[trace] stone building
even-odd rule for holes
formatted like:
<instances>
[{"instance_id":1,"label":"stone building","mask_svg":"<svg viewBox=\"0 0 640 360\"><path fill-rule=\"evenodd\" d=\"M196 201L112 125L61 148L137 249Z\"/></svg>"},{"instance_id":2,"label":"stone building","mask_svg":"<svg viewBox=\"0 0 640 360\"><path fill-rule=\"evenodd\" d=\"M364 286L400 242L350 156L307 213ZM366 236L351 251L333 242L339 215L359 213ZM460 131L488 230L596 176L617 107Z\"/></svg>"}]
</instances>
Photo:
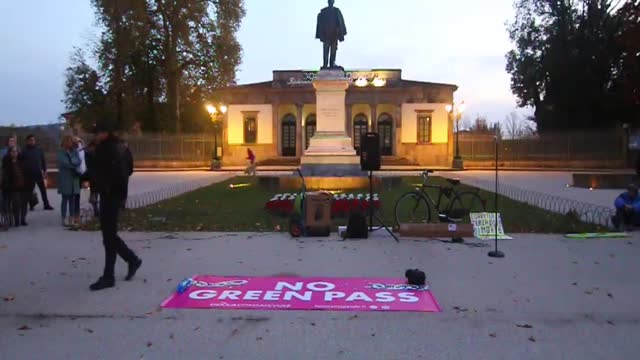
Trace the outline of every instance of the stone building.
<instances>
[{"instance_id":1,"label":"stone building","mask_svg":"<svg viewBox=\"0 0 640 360\"><path fill-rule=\"evenodd\" d=\"M458 86L402 79L402 70L393 69L389 70L358 70L345 72L352 83L347 91L345 120L348 134L352 139L354 148L358 151L362 132L373 131L380 133L383 164L414 164L427 167L431 166L450 167L453 159L453 122L446 110L446 106L451 103ZM288 70L273 72L273 80L264 82L235 86L219 90L214 97L229 108L224 121L222 159L225 166L244 165L248 147L253 150L259 162L292 164L299 161L316 129L316 94L312 84L317 77L318 71Z\"/></svg>"}]
</instances>

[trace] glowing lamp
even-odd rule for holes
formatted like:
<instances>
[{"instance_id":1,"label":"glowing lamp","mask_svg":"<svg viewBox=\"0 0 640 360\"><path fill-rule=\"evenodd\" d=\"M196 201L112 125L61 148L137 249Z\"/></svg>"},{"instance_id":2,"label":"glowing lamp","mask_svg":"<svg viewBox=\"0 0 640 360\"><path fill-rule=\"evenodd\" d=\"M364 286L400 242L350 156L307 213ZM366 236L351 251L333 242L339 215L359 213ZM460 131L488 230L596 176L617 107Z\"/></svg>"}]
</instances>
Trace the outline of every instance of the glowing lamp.
<instances>
[{"instance_id":1,"label":"glowing lamp","mask_svg":"<svg viewBox=\"0 0 640 360\"><path fill-rule=\"evenodd\" d=\"M359 87L365 87L369 84L368 83L367 79L363 78L360 78L355 81L355 85Z\"/></svg>"},{"instance_id":2,"label":"glowing lamp","mask_svg":"<svg viewBox=\"0 0 640 360\"><path fill-rule=\"evenodd\" d=\"M375 78L372 83L375 87L384 87L386 84L386 79L376 78Z\"/></svg>"}]
</instances>

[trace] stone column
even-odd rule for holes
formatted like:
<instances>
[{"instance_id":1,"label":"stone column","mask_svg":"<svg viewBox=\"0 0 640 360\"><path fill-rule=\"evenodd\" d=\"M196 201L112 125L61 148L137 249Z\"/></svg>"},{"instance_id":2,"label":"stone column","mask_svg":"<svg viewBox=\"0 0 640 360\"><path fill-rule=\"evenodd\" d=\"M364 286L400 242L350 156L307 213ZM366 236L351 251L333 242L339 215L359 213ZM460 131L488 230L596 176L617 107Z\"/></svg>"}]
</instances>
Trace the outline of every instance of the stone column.
<instances>
[{"instance_id":1,"label":"stone column","mask_svg":"<svg viewBox=\"0 0 640 360\"><path fill-rule=\"evenodd\" d=\"M377 104L370 104L370 112L371 116L370 121L371 125L369 126L369 130L373 132L376 132L377 130Z\"/></svg>"},{"instance_id":2,"label":"stone column","mask_svg":"<svg viewBox=\"0 0 640 360\"><path fill-rule=\"evenodd\" d=\"M303 147L302 146L303 138L302 134L303 110L304 104L297 103L296 106L296 157L302 157L302 151Z\"/></svg>"},{"instance_id":3,"label":"stone column","mask_svg":"<svg viewBox=\"0 0 640 360\"><path fill-rule=\"evenodd\" d=\"M393 131L395 139L395 144L394 155L399 156L403 154L401 146L402 142L402 104L397 104L394 110L394 131Z\"/></svg>"},{"instance_id":4,"label":"stone column","mask_svg":"<svg viewBox=\"0 0 640 360\"><path fill-rule=\"evenodd\" d=\"M275 102L272 105L272 138L273 146L275 146L274 152L277 156L281 156L281 148L279 138L280 140L279 107L279 103Z\"/></svg>"},{"instance_id":5,"label":"stone column","mask_svg":"<svg viewBox=\"0 0 640 360\"><path fill-rule=\"evenodd\" d=\"M351 104L347 104L346 107L346 120L345 118L346 124L346 128L347 136L354 138L353 137L353 117L352 113L353 105Z\"/></svg>"}]
</instances>

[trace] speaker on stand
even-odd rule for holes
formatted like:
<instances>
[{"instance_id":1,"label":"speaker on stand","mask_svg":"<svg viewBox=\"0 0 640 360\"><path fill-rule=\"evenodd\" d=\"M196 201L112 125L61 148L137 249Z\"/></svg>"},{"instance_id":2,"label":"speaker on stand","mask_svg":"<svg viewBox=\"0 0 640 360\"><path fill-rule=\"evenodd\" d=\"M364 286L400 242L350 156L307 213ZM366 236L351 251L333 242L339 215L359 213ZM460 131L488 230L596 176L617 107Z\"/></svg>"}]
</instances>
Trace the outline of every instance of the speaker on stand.
<instances>
[{"instance_id":1,"label":"speaker on stand","mask_svg":"<svg viewBox=\"0 0 640 360\"><path fill-rule=\"evenodd\" d=\"M374 219L378 221L385 230L398 242L400 241L396 236L378 216L374 214L373 197L373 171L379 171L381 168L381 159L380 138L378 133L368 132L361 137L361 154L360 156L361 170L368 172L369 184L369 204L368 208L369 222L369 232L372 232L381 228L374 229L373 222Z\"/></svg>"}]
</instances>

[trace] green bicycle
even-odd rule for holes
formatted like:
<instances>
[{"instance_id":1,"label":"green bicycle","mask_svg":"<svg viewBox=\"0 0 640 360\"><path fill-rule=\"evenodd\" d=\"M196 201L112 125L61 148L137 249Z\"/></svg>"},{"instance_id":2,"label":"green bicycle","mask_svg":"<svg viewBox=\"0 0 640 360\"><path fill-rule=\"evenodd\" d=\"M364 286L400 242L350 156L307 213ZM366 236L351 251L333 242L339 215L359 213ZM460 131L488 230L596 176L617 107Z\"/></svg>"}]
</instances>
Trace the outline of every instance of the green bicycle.
<instances>
[{"instance_id":1,"label":"green bicycle","mask_svg":"<svg viewBox=\"0 0 640 360\"><path fill-rule=\"evenodd\" d=\"M435 209L439 222L470 222L470 212L486 212L486 201L481 198L477 191L458 191L456 186L460 185L460 180L456 179L449 179L445 180L452 186L428 185L428 176L433 173L432 169L422 172L423 182L422 186L404 194L398 199L395 205L395 220L398 227L402 224L430 223L432 218L432 209ZM427 189L435 189L437 192L437 201L432 198ZM443 199L451 199L448 203Z\"/></svg>"}]
</instances>

